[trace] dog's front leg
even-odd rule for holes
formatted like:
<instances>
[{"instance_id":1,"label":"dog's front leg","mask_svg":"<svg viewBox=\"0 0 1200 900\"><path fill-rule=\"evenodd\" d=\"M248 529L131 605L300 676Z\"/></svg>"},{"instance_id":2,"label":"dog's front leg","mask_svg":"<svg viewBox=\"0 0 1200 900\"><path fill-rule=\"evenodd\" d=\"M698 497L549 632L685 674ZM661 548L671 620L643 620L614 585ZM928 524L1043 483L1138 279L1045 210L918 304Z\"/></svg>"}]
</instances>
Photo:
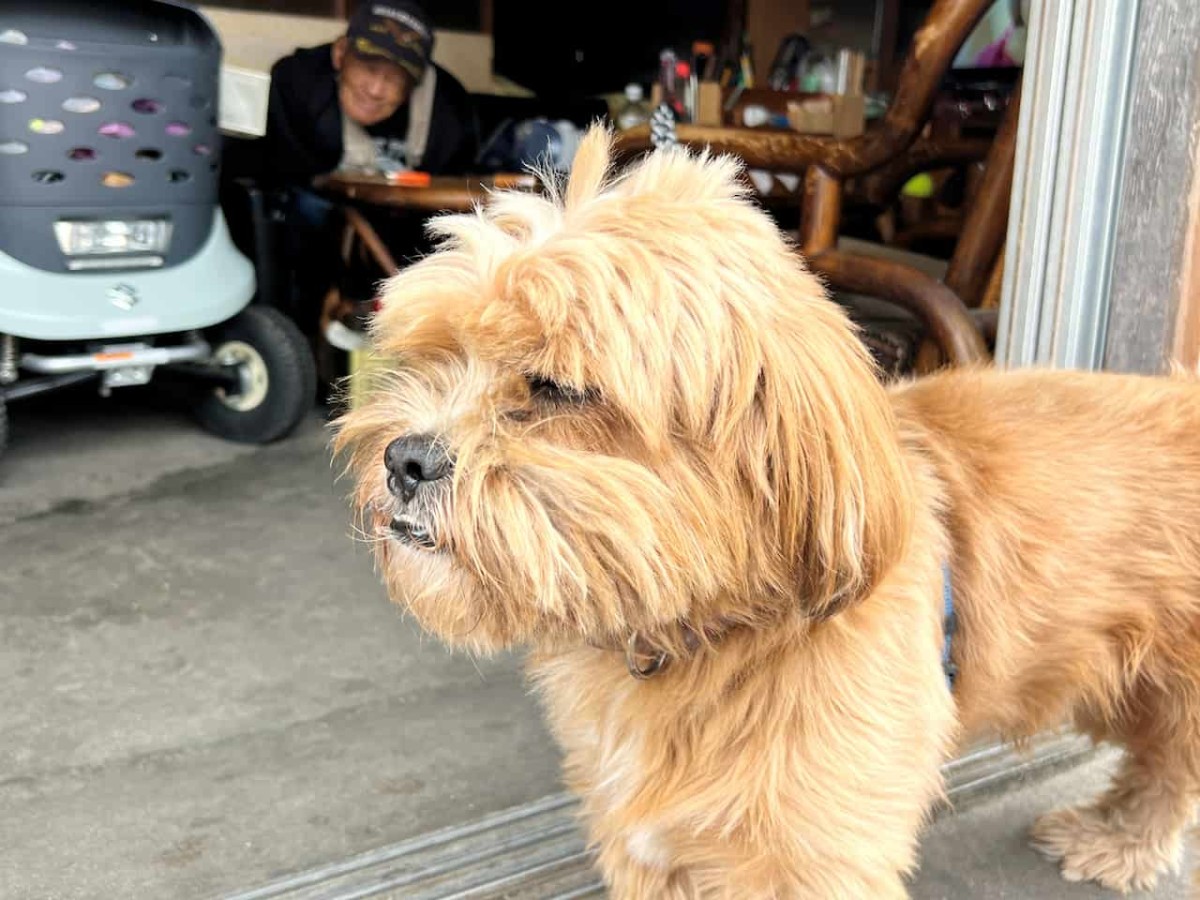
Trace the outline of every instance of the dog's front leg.
<instances>
[{"instance_id":1,"label":"dog's front leg","mask_svg":"<svg viewBox=\"0 0 1200 900\"><path fill-rule=\"evenodd\" d=\"M715 836L690 838L685 851L673 856L665 845L654 852L664 854L658 859L646 857L643 832L634 830L626 841L614 841L599 854L599 866L613 900L792 900L907 900L909 895L899 872L832 859L809 859L800 865L798 856L735 845Z\"/></svg>"},{"instance_id":2,"label":"dog's front leg","mask_svg":"<svg viewBox=\"0 0 1200 900\"><path fill-rule=\"evenodd\" d=\"M732 857L730 844L723 841L691 840L686 853L675 856L665 844L652 848L646 829L635 829L623 840L613 841L599 856L599 866L607 886L610 900L718 900L784 900L797 895L785 888L783 880L760 877L738 877L740 866ZM815 894L802 895L816 898Z\"/></svg>"},{"instance_id":3,"label":"dog's front leg","mask_svg":"<svg viewBox=\"0 0 1200 900\"><path fill-rule=\"evenodd\" d=\"M652 898L664 900L695 900L703 896L692 883L686 872L681 871L663 872L647 868L633 860L626 860L604 870L609 900L648 900Z\"/></svg>"}]
</instances>

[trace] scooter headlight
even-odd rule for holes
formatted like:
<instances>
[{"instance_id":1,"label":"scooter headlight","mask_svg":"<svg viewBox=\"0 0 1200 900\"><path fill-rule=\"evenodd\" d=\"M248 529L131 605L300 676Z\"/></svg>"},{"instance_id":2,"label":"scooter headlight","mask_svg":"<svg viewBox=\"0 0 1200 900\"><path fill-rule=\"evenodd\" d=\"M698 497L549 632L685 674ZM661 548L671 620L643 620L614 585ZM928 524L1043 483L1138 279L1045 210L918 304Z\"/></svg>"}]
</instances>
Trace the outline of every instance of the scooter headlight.
<instances>
[{"instance_id":1,"label":"scooter headlight","mask_svg":"<svg viewBox=\"0 0 1200 900\"><path fill-rule=\"evenodd\" d=\"M55 235L61 251L68 257L68 269L156 267L163 265L163 258L169 247L172 230L171 222L164 218L143 219L89 220L60 220L54 224Z\"/></svg>"}]
</instances>

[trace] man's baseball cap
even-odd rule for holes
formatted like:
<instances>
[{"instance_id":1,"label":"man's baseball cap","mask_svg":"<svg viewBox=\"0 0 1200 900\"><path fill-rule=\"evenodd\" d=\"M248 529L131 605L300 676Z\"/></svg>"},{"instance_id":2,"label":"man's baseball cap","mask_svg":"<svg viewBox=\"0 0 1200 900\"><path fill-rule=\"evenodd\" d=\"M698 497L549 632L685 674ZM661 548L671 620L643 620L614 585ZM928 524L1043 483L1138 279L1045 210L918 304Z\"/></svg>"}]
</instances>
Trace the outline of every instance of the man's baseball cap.
<instances>
[{"instance_id":1,"label":"man's baseball cap","mask_svg":"<svg viewBox=\"0 0 1200 900\"><path fill-rule=\"evenodd\" d=\"M420 5L406 0L388 0L388 2L368 2L361 4L350 18L346 33L349 49L360 57L385 59L402 67L417 81L421 79L429 63L434 42L432 26L427 15Z\"/></svg>"}]
</instances>

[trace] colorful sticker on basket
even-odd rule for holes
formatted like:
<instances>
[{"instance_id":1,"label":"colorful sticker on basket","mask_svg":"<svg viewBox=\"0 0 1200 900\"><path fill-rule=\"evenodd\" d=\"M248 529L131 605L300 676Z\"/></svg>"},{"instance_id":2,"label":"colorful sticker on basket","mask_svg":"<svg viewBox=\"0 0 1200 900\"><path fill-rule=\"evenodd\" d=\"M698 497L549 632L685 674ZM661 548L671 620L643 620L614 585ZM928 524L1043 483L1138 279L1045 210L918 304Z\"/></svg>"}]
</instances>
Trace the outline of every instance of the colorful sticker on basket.
<instances>
[{"instance_id":1,"label":"colorful sticker on basket","mask_svg":"<svg viewBox=\"0 0 1200 900\"><path fill-rule=\"evenodd\" d=\"M131 79L123 74L112 72L103 72L96 75L93 80L93 84L100 89L113 91L125 89L131 84Z\"/></svg>"},{"instance_id":2,"label":"colorful sticker on basket","mask_svg":"<svg viewBox=\"0 0 1200 900\"><path fill-rule=\"evenodd\" d=\"M29 80L41 84L51 84L59 82L62 78L64 74L60 70L48 67L39 66L29 70L25 73L25 77Z\"/></svg>"},{"instance_id":3,"label":"colorful sticker on basket","mask_svg":"<svg viewBox=\"0 0 1200 900\"><path fill-rule=\"evenodd\" d=\"M121 122L112 122L103 124L97 131L102 136L110 137L120 139L126 139L134 136L136 132L134 128L127 123Z\"/></svg>"},{"instance_id":4,"label":"colorful sticker on basket","mask_svg":"<svg viewBox=\"0 0 1200 900\"><path fill-rule=\"evenodd\" d=\"M64 123L58 120L35 118L29 122L29 129L35 133L45 135L55 135L61 133L64 129Z\"/></svg>"},{"instance_id":5,"label":"colorful sticker on basket","mask_svg":"<svg viewBox=\"0 0 1200 900\"><path fill-rule=\"evenodd\" d=\"M62 107L66 112L81 114L86 114L94 112L100 109L101 105L100 101L95 98L82 96L68 98L63 102Z\"/></svg>"}]
</instances>

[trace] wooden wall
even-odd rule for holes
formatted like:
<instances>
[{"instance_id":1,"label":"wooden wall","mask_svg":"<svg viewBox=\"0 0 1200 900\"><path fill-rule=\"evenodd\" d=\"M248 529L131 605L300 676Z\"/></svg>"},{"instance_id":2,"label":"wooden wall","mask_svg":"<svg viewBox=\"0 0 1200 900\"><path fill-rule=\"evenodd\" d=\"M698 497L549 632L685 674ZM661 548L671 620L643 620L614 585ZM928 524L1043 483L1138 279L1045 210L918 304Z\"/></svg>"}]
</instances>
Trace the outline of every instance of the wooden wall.
<instances>
[{"instance_id":1,"label":"wooden wall","mask_svg":"<svg viewBox=\"0 0 1200 900\"><path fill-rule=\"evenodd\" d=\"M261 13L279 13L293 15L327 17L344 19L365 0L207 0L205 5ZM481 31L490 33L491 0L424 0L423 4L438 28L465 31Z\"/></svg>"},{"instance_id":2,"label":"wooden wall","mask_svg":"<svg viewBox=\"0 0 1200 900\"><path fill-rule=\"evenodd\" d=\"M333 40L345 32L345 21L332 17L302 16L287 14L256 12L206 4L199 6L220 34L224 50L224 62L228 65L266 74L275 61L299 47L315 46ZM479 32L444 30L438 28L433 54L434 60L455 75L470 92L514 96L529 96L529 92L493 75L492 70L493 46L491 35Z\"/></svg>"},{"instance_id":3,"label":"wooden wall","mask_svg":"<svg viewBox=\"0 0 1200 900\"><path fill-rule=\"evenodd\" d=\"M1130 117L1119 208L1104 367L1123 371L1162 372L1184 339L1184 331L1196 329L1194 302L1196 287L1195 187L1200 171L1200 5L1196 0L1156 0L1141 6L1135 55Z\"/></svg>"},{"instance_id":4,"label":"wooden wall","mask_svg":"<svg viewBox=\"0 0 1200 900\"><path fill-rule=\"evenodd\" d=\"M809 0L744 0L746 30L749 36L757 86L764 86L769 73L769 67L783 38L793 31L807 32L809 25Z\"/></svg>"}]
</instances>

